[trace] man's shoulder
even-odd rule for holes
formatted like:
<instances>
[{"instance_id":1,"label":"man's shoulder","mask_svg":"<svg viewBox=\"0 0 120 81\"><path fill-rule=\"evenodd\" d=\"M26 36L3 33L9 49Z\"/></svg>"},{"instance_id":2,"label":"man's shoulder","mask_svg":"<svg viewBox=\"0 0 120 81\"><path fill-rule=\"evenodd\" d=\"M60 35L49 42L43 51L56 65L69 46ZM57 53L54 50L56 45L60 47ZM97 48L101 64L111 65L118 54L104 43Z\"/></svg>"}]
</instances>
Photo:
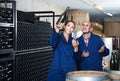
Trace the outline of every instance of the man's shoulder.
<instances>
[{"instance_id":1,"label":"man's shoulder","mask_svg":"<svg viewBox=\"0 0 120 81\"><path fill-rule=\"evenodd\" d=\"M77 40L81 40L83 38L82 34L81 36L77 38Z\"/></svg>"},{"instance_id":2,"label":"man's shoulder","mask_svg":"<svg viewBox=\"0 0 120 81\"><path fill-rule=\"evenodd\" d=\"M99 35L92 33L92 36L96 37L101 38Z\"/></svg>"}]
</instances>

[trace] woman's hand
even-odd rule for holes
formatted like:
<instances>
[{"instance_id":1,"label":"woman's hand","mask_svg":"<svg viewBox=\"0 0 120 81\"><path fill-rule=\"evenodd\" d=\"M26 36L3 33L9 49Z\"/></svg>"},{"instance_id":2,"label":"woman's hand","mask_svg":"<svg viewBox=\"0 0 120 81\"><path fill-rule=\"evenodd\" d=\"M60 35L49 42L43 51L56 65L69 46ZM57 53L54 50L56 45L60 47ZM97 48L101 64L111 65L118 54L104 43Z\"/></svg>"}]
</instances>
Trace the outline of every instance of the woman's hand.
<instances>
[{"instance_id":1,"label":"woman's hand","mask_svg":"<svg viewBox=\"0 0 120 81\"><path fill-rule=\"evenodd\" d=\"M61 30L60 29L64 28L63 27L63 23L58 23L60 24L56 25L55 30L57 33Z\"/></svg>"},{"instance_id":2,"label":"woman's hand","mask_svg":"<svg viewBox=\"0 0 120 81\"><path fill-rule=\"evenodd\" d=\"M78 51L78 47L79 43L77 40L73 39L72 42L73 48L74 46L74 51L77 52Z\"/></svg>"}]
</instances>

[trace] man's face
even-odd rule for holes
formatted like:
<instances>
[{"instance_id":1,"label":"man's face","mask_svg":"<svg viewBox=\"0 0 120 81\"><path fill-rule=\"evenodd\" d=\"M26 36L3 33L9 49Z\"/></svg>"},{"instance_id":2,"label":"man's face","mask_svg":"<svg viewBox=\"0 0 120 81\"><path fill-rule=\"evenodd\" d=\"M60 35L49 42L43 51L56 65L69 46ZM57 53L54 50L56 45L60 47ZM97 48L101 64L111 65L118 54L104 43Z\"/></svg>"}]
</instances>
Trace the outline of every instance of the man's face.
<instances>
[{"instance_id":1,"label":"man's face","mask_svg":"<svg viewBox=\"0 0 120 81\"><path fill-rule=\"evenodd\" d=\"M90 22L84 22L82 25L82 31L83 33L87 33L91 32L91 26Z\"/></svg>"}]
</instances>

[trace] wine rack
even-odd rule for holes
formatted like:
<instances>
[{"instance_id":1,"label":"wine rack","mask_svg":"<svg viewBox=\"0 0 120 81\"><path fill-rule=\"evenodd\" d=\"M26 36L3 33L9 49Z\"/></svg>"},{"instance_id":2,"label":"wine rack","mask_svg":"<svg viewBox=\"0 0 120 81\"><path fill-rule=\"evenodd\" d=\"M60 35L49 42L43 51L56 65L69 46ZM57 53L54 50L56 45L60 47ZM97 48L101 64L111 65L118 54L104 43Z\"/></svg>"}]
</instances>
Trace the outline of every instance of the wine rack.
<instances>
[{"instance_id":1,"label":"wine rack","mask_svg":"<svg viewBox=\"0 0 120 81\"><path fill-rule=\"evenodd\" d=\"M13 49L3 49L5 50L0 50L0 81L14 81L14 73L13 71L14 67L13 69L14 64L13 60L14 58L14 54Z\"/></svg>"},{"instance_id":2,"label":"wine rack","mask_svg":"<svg viewBox=\"0 0 120 81\"><path fill-rule=\"evenodd\" d=\"M51 63L53 54L52 47L48 46L44 47L35 49L25 50L20 50L15 52L16 56L15 61L16 59L15 64L15 81L46 81L47 79L48 72L50 67L49 67Z\"/></svg>"},{"instance_id":3,"label":"wine rack","mask_svg":"<svg viewBox=\"0 0 120 81\"><path fill-rule=\"evenodd\" d=\"M0 13L1 11L0 16L0 23L15 23L15 20L14 20L16 17L16 12L15 14L16 10L16 2L13 0L0 0Z\"/></svg>"},{"instance_id":4,"label":"wine rack","mask_svg":"<svg viewBox=\"0 0 120 81\"><path fill-rule=\"evenodd\" d=\"M12 23L13 21L13 14L11 10L9 9L0 8L1 13L0 14L0 22L4 23L8 22L6 23Z\"/></svg>"},{"instance_id":5,"label":"wine rack","mask_svg":"<svg viewBox=\"0 0 120 81\"><path fill-rule=\"evenodd\" d=\"M1 11L0 16L0 50L3 49L9 49L14 48L15 37L14 33L15 35L16 25L16 19L17 21L16 14L16 2L13 0L0 0L0 13Z\"/></svg>"},{"instance_id":6,"label":"wine rack","mask_svg":"<svg viewBox=\"0 0 120 81\"><path fill-rule=\"evenodd\" d=\"M16 20L17 22L16 13L16 1L12 0L0 0L0 81L14 81L14 58L15 60L14 56L15 58L14 50L15 44L14 44L16 36L15 38L15 36L16 30L15 32L17 23Z\"/></svg>"},{"instance_id":7,"label":"wine rack","mask_svg":"<svg viewBox=\"0 0 120 81\"><path fill-rule=\"evenodd\" d=\"M0 26L0 49L9 49L14 47L13 44L13 27L4 27Z\"/></svg>"}]
</instances>

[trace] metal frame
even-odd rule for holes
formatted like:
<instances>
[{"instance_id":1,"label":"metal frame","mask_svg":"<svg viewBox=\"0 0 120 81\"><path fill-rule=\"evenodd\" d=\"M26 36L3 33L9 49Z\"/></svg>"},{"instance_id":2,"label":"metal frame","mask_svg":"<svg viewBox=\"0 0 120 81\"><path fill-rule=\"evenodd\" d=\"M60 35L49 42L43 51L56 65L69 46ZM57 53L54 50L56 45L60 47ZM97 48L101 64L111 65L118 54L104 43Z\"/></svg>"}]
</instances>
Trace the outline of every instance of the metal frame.
<instances>
[{"instance_id":1,"label":"metal frame","mask_svg":"<svg viewBox=\"0 0 120 81\"><path fill-rule=\"evenodd\" d=\"M51 15L43 15L37 16L37 18L44 17L52 17L53 19L53 24L52 22L53 26L54 29L54 26L55 22L54 24L55 18L55 12L51 11L37 11L35 12L30 12L28 13L40 14L53 14Z\"/></svg>"},{"instance_id":2,"label":"metal frame","mask_svg":"<svg viewBox=\"0 0 120 81\"><path fill-rule=\"evenodd\" d=\"M12 41L16 43L13 43L13 49L16 50L17 44L16 46L17 40L17 16L16 5L16 1L14 0L0 0L0 3L6 3L4 2L8 3L12 3L12 7L11 5L12 9L11 7L13 14L13 22L11 23L6 22L8 23L6 23L0 22L0 26L5 27L13 27L13 28L14 32L13 30L14 35L13 33L13 38L14 40Z\"/></svg>"}]
</instances>

